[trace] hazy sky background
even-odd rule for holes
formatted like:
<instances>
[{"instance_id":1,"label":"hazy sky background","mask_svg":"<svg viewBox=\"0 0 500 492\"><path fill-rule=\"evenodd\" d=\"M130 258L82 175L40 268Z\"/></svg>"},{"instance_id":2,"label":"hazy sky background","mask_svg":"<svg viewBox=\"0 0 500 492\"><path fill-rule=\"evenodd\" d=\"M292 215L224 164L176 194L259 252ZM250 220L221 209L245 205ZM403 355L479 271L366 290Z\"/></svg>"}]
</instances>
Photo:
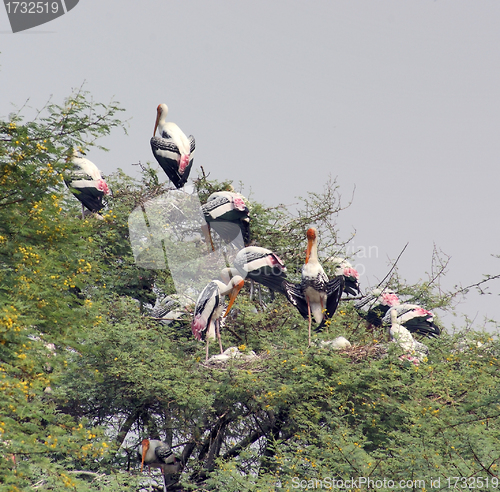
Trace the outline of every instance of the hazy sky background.
<instances>
[{"instance_id":1,"label":"hazy sky background","mask_svg":"<svg viewBox=\"0 0 500 492\"><path fill-rule=\"evenodd\" d=\"M338 217L340 236L346 238L356 229L354 248L371 248L371 258L356 258L363 288L376 285L388 271L388 258L395 259L406 243L410 243L399 263L399 273L411 283L425 277L430 268L434 244L450 256L449 273L442 285L446 290L461 282L464 286L481 280L484 273L500 274L500 260L490 255L500 253L498 221L500 169L500 1L445 0L255 1L250 2L147 0L81 0L75 8L58 19L28 31L12 34L5 9L0 10L0 116L4 118L29 98L29 106L40 109L51 94L57 104L83 83L98 102L118 101L127 110L122 117L130 119L128 137L118 130L102 142L111 152L90 151L88 157L106 174L120 167L130 175L137 172L132 163L154 161L149 143L159 102L169 104L169 119L197 138L193 177L202 165L212 178L243 181L245 194L268 205L297 203L296 196L321 191L329 175L336 176L346 203L356 186L353 205ZM481 325L485 316L500 318L500 281L491 283L492 296L471 295L458 308ZM446 315L443 320L448 327L461 320Z\"/></svg>"}]
</instances>

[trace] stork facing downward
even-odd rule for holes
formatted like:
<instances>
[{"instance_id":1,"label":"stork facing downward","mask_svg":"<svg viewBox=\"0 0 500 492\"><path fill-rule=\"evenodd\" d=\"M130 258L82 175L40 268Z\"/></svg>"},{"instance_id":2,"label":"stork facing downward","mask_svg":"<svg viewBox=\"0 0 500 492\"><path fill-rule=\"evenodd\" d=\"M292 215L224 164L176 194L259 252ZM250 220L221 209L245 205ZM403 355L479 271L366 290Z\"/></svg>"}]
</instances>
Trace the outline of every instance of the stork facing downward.
<instances>
[{"instance_id":1,"label":"stork facing downward","mask_svg":"<svg viewBox=\"0 0 500 492\"><path fill-rule=\"evenodd\" d=\"M306 260L302 270L302 279L300 284L293 284L284 280L283 285L286 294L290 302L295 305L303 317L309 319L308 333L309 347L311 343L311 332L312 316L318 324L321 329L326 322L335 312L338 306L344 287L344 275L339 275L330 281L318 260L317 247L317 234L315 228L309 228L307 233L308 244L306 254Z\"/></svg>"},{"instance_id":2,"label":"stork facing downward","mask_svg":"<svg viewBox=\"0 0 500 492\"><path fill-rule=\"evenodd\" d=\"M407 329L410 333L414 333L431 338L439 336L441 332L439 328L434 322L434 314L431 312L417 305L404 303L393 306L390 312L387 312L382 320L383 324L388 325L392 322L393 311L395 311L397 322Z\"/></svg>"},{"instance_id":3,"label":"stork facing downward","mask_svg":"<svg viewBox=\"0 0 500 492\"><path fill-rule=\"evenodd\" d=\"M221 276L223 280L228 282L231 277L239 274L244 278L250 279L251 285L251 289L250 298L252 298L253 290L253 281L268 287L271 293L271 298L274 299L273 291L284 293L283 281L286 279L286 268L283 262L275 253L268 249L256 246L250 246L242 249L238 252L234 260L234 268L224 268L221 272ZM260 297L260 288L259 290L259 299Z\"/></svg>"},{"instance_id":4,"label":"stork facing downward","mask_svg":"<svg viewBox=\"0 0 500 492\"><path fill-rule=\"evenodd\" d=\"M206 223L202 228L207 244L210 244L211 250L215 250L211 235L211 228L213 228L226 243L235 243L238 249L249 244L250 240L250 221L249 210L246 203L246 199L240 194L232 191L219 191L211 194L208 198L207 202L201 207ZM240 232L243 240L243 244L238 240Z\"/></svg>"},{"instance_id":5,"label":"stork facing downward","mask_svg":"<svg viewBox=\"0 0 500 492\"><path fill-rule=\"evenodd\" d=\"M180 460L177 459L168 445L163 442L164 441L144 439L138 449L138 452L141 457L141 472L142 472L144 465L155 468L160 468L163 476L163 486L164 492L167 492L165 474L173 474L180 471L181 464Z\"/></svg>"},{"instance_id":6,"label":"stork facing downward","mask_svg":"<svg viewBox=\"0 0 500 492\"><path fill-rule=\"evenodd\" d=\"M354 296L359 294L360 290L359 285L359 274L357 270L348 261L343 258L337 257L333 257L328 260L335 267L335 276L343 275L345 283L344 288L344 292L348 295Z\"/></svg>"},{"instance_id":7,"label":"stork facing downward","mask_svg":"<svg viewBox=\"0 0 500 492\"><path fill-rule=\"evenodd\" d=\"M198 340L206 339L206 361L208 361L209 345L209 340L218 338L221 354L223 353L220 332L220 319L224 310L223 301L223 295L230 295L229 304L223 317L226 317L230 310L239 292L244 284L243 278L237 275L231 279L227 285L218 280L214 280L206 286L199 296L195 307L194 318L191 325L193 335Z\"/></svg>"},{"instance_id":8,"label":"stork facing downward","mask_svg":"<svg viewBox=\"0 0 500 492\"><path fill-rule=\"evenodd\" d=\"M64 178L66 185L75 196L82 204L82 219L84 215L84 207L96 214L104 207L102 200L105 194L110 194L108 186L96 165L89 160L78 155L75 149L73 155L70 161L73 165L70 169L66 170Z\"/></svg>"},{"instance_id":9,"label":"stork facing downward","mask_svg":"<svg viewBox=\"0 0 500 492\"><path fill-rule=\"evenodd\" d=\"M150 141L153 153L157 161L169 178L177 188L183 187L187 181L193 162L193 155L195 148L195 140L192 135L187 137L181 129L173 122L166 122L166 117L168 113L168 107L165 103L157 106L157 116L155 124L153 136ZM157 128L161 137L155 137Z\"/></svg>"}]
</instances>

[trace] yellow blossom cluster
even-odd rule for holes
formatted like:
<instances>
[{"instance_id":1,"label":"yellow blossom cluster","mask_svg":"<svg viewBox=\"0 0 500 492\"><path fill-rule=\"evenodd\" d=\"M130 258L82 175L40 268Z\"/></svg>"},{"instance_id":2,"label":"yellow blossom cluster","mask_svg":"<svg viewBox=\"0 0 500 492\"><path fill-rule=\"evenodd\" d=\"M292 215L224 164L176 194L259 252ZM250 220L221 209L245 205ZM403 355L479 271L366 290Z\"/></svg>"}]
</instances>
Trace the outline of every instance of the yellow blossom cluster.
<instances>
[{"instance_id":1,"label":"yellow blossom cluster","mask_svg":"<svg viewBox=\"0 0 500 492\"><path fill-rule=\"evenodd\" d=\"M77 271L79 273L90 273L92 267L90 263L83 259L80 259L79 262L80 265Z\"/></svg>"},{"instance_id":2,"label":"yellow blossom cluster","mask_svg":"<svg viewBox=\"0 0 500 492\"><path fill-rule=\"evenodd\" d=\"M18 248L18 252L22 254L23 259L23 263L26 265L33 265L33 262L34 263L38 264L40 260L40 256L35 252L33 251L33 247L29 246L23 247L25 246L19 246Z\"/></svg>"},{"instance_id":3,"label":"yellow blossom cluster","mask_svg":"<svg viewBox=\"0 0 500 492\"><path fill-rule=\"evenodd\" d=\"M9 331L19 332L21 328L17 325L18 316L17 311L13 306L8 307L4 307L0 313L0 335ZM1 338L0 341L1 345L5 344L5 339Z\"/></svg>"},{"instance_id":4,"label":"yellow blossom cluster","mask_svg":"<svg viewBox=\"0 0 500 492\"><path fill-rule=\"evenodd\" d=\"M65 487L72 488L76 487L76 482L72 480L69 476L63 473L61 473L61 478Z\"/></svg>"}]
</instances>

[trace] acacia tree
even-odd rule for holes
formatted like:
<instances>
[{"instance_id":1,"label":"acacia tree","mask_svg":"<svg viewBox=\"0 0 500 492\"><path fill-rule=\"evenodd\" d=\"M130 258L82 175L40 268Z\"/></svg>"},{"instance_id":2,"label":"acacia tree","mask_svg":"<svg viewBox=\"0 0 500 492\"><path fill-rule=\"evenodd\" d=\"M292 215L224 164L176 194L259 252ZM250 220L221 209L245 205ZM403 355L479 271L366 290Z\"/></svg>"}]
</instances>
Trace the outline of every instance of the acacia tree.
<instances>
[{"instance_id":1,"label":"acacia tree","mask_svg":"<svg viewBox=\"0 0 500 492\"><path fill-rule=\"evenodd\" d=\"M418 367L400 360L397 349L380 343L387 339L383 330L371 331L349 302L343 300L326 333L317 334L320 340L343 335L355 346L339 353L307 344L307 324L280 294L273 299L264 291L265 307L250 298L248 286L240 295L222 333L225 346L236 345L244 354L254 350L259 356L251 360L234 360L223 365L203 364L203 347L192 339L189 314L177 323L165 326L151 317L140 301L144 288L128 294L107 287L117 284L121 266L134 270L125 218L137 205L166 192L152 168L145 168L143 182L136 182L119 173L112 181L114 191L113 216L98 225L93 245L107 244L106 256L118 261L114 268L102 271L101 282L108 288L89 291L93 302L100 302L103 322L88 334L86 356L74 358L79 371L67 374L61 387L65 411L77 418L90 415L94 423L112 428L116 454L110 457L110 467L133 468L137 445L144 436L168 441L183 464L182 474L169 478L171 490L275 490L278 483L286 490L328 477L343 481L353 476L401 480L443 478L460 474L496 476L499 456L497 448L499 406L495 402L498 395L498 342L485 334L469 334L466 342L448 334L428 342L431 352L428 360ZM342 208L333 182L322 193L307 197L295 214L282 206L273 209L251 201L253 238L261 245L278 251L289 267L290 279L299 280L307 227L314 222L326 237L319 247L323 259L342 253L342 245L335 235L335 216ZM417 299L425 308L444 307L451 295L434 290L433 271L427 281L409 287L395 273L389 283L409 299ZM175 293L168 271L141 272L156 296ZM214 183L202 178L196 184L202 201L214 190L227 188L230 183ZM101 246L94 252L95 258L103 254Z\"/></svg>"},{"instance_id":2,"label":"acacia tree","mask_svg":"<svg viewBox=\"0 0 500 492\"><path fill-rule=\"evenodd\" d=\"M0 123L0 395L0 490L17 490L77 487L80 481L68 465L86 457L100 457L108 446L100 433L84 420L76 421L66 414L59 412L49 395L62 373L73 370L66 354L80 349L83 331L99 322L98 312L77 293L91 280L93 259L89 255L88 245L92 238L92 220L76 220L78 207L65 189L62 177L73 148L87 149L98 144L96 140L121 124L115 114L121 109L114 103L107 105L96 103L83 90L77 90L61 105L50 103L31 121L24 121L21 113L11 114L8 121Z\"/></svg>"},{"instance_id":3,"label":"acacia tree","mask_svg":"<svg viewBox=\"0 0 500 492\"><path fill-rule=\"evenodd\" d=\"M189 315L167 326L152 318L148 309L157 296L175 294L169 270L148 270L135 265L127 221L131 211L169 190L153 169L145 165L141 181L133 179L121 171L107 179L113 192L102 220L80 220L77 202L64 190L60 176L71 146L94 143L94 138L116 126L115 107L95 107L81 91L60 107L48 106L48 116L27 124L15 116L2 126L0 189L1 281L1 348L0 490L142 490L143 485L135 450L143 436L168 441L183 464L180 474L169 477L169 490L220 490L229 491L319 488L312 480L364 478L400 480L440 480L444 489L450 476L497 479L499 462L498 341L483 333L447 334L429 342L430 358L418 366L400 360L397 348L387 343L383 330L373 331L355 312L350 301L342 301L326 332L317 333L318 340L344 335L354 346L343 351L331 351L316 344L307 349L307 324L281 294L273 298L263 289L264 305L249 296L248 285L240 294L223 330L224 346L236 346L245 354L255 351L258 357L234 360L220 365L204 363L204 347L192 338ZM322 192L304 197L293 214L290 207L250 203L253 237L259 245L274 250L285 260L291 280L299 281L307 228L314 223L321 233L320 260L343 253L334 218L343 209L334 180ZM417 299L425 308L444 307L452 296L437 289L433 271L427 281L409 287L395 274L389 282L409 299ZM201 177L195 186L203 203L211 192L230 186ZM368 489L358 481L358 490Z\"/></svg>"}]
</instances>

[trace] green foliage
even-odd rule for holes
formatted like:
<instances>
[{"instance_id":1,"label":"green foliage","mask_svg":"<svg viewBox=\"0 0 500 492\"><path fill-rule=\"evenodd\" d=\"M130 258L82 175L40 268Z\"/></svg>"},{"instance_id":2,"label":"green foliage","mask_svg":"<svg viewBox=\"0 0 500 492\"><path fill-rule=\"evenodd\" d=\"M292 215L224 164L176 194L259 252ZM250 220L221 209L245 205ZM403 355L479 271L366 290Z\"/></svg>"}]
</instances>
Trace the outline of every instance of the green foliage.
<instances>
[{"instance_id":1,"label":"green foliage","mask_svg":"<svg viewBox=\"0 0 500 492\"><path fill-rule=\"evenodd\" d=\"M114 117L119 108L113 104L106 106L93 103L83 91L75 92L61 107L50 103L34 121L24 123L20 115L11 115L10 121L0 124L0 393L1 424L0 437L0 490L25 490L35 484L50 484L54 489L65 488L71 483L76 488L81 481L76 475L63 473L87 457L96 461L106 450L106 442L91 422L79 423L58 409L49 394L69 369L65 354L71 346L75 350L84 338L83 332L91 326L98 315L85 300L75 295L91 278L93 260L87 248L92 234L92 221L75 221L71 208L68 215L62 174L72 148L77 146L90 147L98 136L106 134L119 123Z\"/></svg>"},{"instance_id":2,"label":"green foliage","mask_svg":"<svg viewBox=\"0 0 500 492\"><path fill-rule=\"evenodd\" d=\"M0 216L0 491L29 490L140 490L146 482L140 472L135 449L144 436L169 442L184 465L181 474L168 477L170 490L266 491L298 489L299 481L355 478L417 480L452 476L497 477L500 464L499 341L483 333L445 334L429 342L429 359L417 366L404 359L382 329L374 330L359 318L350 301L344 299L326 330L315 335L313 345L307 349L307 323L280 293L273 296L262 287L262 303L250 296L248 283L241 292L222 330L224 347L237 346L248 358L205 364L205 348L190 334L191 313L166 326L149 315L156 297L176 293L169 271L138 268L130 245L129 213L169 190L153 167L144 165L140 181L120 171L107 179L113 192L101 219L79 219L78 203L64 188L60 177L72 147L94 145L94 139L117 125L114 106L96 106L80 91L61 107L49 106L48 116L24 124L18 115L1 127ZM291 278L298 279L304 258L306 228L314 224L321 232L320 257L328 271L328 257L343 254L334 219L342 209L337 183L329 181L321 194L311 194L294 207L269 207L250 200L252 236L259 245L276 251L285 262ZM445 307L452 297L439 294L438 284L445 265L436 259L428 281L409 287L395 274L389 284L427 308ZM216 183L203 177L195 182L202 204L213 191L230 188L231 182ZM354 346L337 352L321 347L319 341L344 335ZM212 342L210 353L219 351Z\"/></svg>"}]
</instances>

